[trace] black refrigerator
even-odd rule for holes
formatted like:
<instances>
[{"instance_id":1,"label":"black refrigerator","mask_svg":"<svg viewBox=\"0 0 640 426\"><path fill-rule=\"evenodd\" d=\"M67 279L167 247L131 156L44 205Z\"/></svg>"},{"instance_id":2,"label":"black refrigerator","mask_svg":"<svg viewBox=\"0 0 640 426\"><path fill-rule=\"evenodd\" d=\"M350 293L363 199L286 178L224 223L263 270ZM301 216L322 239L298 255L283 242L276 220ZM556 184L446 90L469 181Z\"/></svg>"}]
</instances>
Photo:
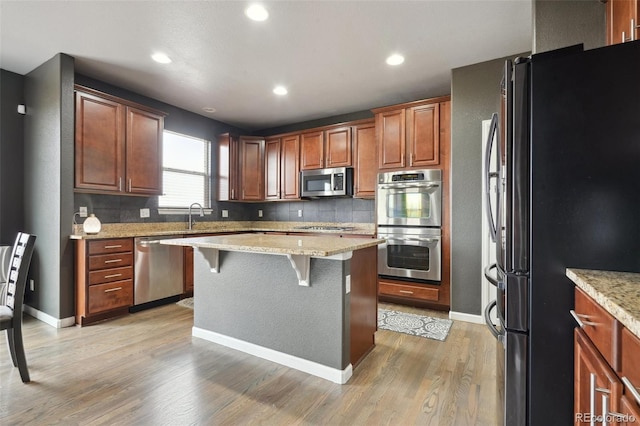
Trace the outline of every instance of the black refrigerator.
<instances>
[{"instance_id":1,"label":"black refrigerator","mask_svg":"<svg viewBox=\"0 0 640 426\"><path fill-rule=\"evenodd\" d=\"M580 45L505 62L500 111L494 115L485 158L496 156L497 170L485 170L485 182L495 179L496 201L486 212L497 247L497 265L486 265L485 274L497 287L497 299L484 309L487 325L498 340L498 399L499 419L506 425L573 425L573 329L575 325L569 311L574 306L574 285L565 275L567 267L640 272L640 41L585 51ZM498 324L492 324L488 316L495 307Z\"/></svg>"}]
</instances>

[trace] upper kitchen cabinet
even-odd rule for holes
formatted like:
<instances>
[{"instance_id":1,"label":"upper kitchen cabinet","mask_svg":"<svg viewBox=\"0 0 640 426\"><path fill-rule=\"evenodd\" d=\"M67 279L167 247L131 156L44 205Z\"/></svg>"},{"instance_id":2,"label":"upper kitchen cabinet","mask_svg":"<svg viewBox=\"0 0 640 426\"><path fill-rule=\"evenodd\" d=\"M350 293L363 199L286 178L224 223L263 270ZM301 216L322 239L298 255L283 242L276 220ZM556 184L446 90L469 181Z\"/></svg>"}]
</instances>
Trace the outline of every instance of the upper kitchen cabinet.
<instances>
[{"instance_id":1,"label":"upper kitchen cabinet","mask_svg":"<svg viewBox=\"0 0 640 426\"><path fill-rule=\"evenodd\" d=\"M239 187L238 165L239 163L239 137L227 133L218 136L218 190L217 197L218 201L238 201L240 192Z\"/></svg>"},{"instance_id":2,"label":"upper kitchen cabinet","mask_svg":"<svg viewBox=\"0 0 640 426\"><path fill-rule=\"evenodd\" d=\"M353 126L353 145L354 167L354 197L363 198L374 198L375 194L377 173L376 166L376 133L375 122L371 122L360 124Z\"/></svg>"},{"instance_id":3,"label":"upper kitchen cabinet","mask_svg":"<svg viewBox=\"0 0 640 426\"><path fill-rule=\"evenodd\" d=\"M639 4L637 0L608 0L606 7L607 41L608 45L637 40L639 24L638 19L639 15Z\"/></svg>"},{"instance_id":4,"label":"upper kitchen cabinet","mask_svg":"<svg viewBox=\"0 0 640 426\"><path fill-rule=\"evenodd\" d=\"M299 180L300 138L300 134L292 134L267 139L265 143L265 193L264 200L295 199L299 199Z\"/></svg>"},{"instance_id":5,"label":"upper kitchen cabinet","mask_svg":"<svg viewBox=\"0 0 640 426\"><path fill-rule=\"evenodd\" d=\"M75 188L81 192L104 193L127 195L162 195L162 137L165 113L81 86L76 86L75 103L76 108L75 151Z\"/></svg>"},{"instance_id":6,"label":"upper kitchen cabinet","mask_svg":"<svg viewBox=\"0 0 640 426\"><path fill-rule=\"evenodd\" d=\"M443 123L440 116L441 104L451 99L447 96L377 109L373 110L376 117L376 123L378 143L378 168L382 170L389 169L420 168L437 166L441 163L440 154L440 144L441 128L450 124Z\"/></svg>"},{"instance_id":7,"label":"upper kitchen cabinet","mask_svg":"<svg viewBox=\"0 0 640 426\"><path fill-rule=\"evenodd\" d=\"M265 142L264 138L240 136L239 152L240 188L241 189L240 200L245 201L259 201L263 200L264 194L263 186L264 182L264 156Z\"/></svg>"},{"instance_id":8,"label":"upper kitchen cabinet","mask_svg":"<svg viewBox=\"0 0 640 426\"><path fill-rule=\"evenodd\" d=\"M305 133L301 134L300 151L300 170L340 167L348 167L352 165L352 151L351 126L342 126L323 130Z\"/></svg>"}]
</instances>

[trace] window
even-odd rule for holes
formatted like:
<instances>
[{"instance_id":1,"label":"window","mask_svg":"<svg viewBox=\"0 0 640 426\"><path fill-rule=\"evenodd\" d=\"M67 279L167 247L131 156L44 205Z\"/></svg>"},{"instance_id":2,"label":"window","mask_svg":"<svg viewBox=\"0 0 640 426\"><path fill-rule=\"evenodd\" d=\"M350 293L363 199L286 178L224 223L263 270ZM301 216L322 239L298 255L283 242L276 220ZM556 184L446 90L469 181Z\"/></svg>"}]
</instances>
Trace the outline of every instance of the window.
<instances>
[{"instance_id":1,"label":"window","mask_svg":"<svg viewBox=\"0 0 640 426\"><path fill-rule=\"evenodd\" d=\"M159 197L159 208L186 208L196 201L206 208L210 208L210 171L211 145L210 141L172 132L165 130L163 134L163 195Z\"/></svg>"}]
</instances>

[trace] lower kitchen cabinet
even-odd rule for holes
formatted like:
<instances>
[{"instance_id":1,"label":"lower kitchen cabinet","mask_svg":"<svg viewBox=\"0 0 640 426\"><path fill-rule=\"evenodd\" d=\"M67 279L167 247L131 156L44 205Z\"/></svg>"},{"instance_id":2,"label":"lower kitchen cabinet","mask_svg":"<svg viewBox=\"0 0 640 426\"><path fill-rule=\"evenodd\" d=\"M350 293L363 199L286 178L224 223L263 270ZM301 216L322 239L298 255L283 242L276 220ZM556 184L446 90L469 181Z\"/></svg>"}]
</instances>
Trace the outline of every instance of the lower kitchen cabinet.
<instances>
[{"instance_id":1,"label":"lower kitchen cabinet","mask_svg":"<svg viewBox=\"0 0 640 426\"><path fill-rule=\"evenodd\" d=\"M133 238L122 238L120 239L90 240L76 240L76 324L85 325L98 321L128 313L129 307L133 305Z\"/></svg>"},{"instance_id":2,"label":"lower kitchen cabinet","mask_svg":"<svg viewBox=\"0 0 640 426\"><path fill-rule=\"evenodd\" d=\"M577 287L575 293L575 309L573 313L579 326L574 332L574 424L579 425L596 424L613 425L640 425L640 396L637 389L640 384L640 367L637 362L640 351L640 340L621 324L593 299Z\"/></svg>"},{"instance_id":3,"label":"lower kitchen cabinet","mask_svg":"<svg viewBox=\"0 0 640 426\"><path fill-rule=\"evenodd\" d=\"M396 280L380 276L378 282L379 299L383 301L433 309L438 310L449 310L449 290L448 286L440 284L432 284L414 283L406 281Z\"/></svg>"},{"instance_id":4,"label":"lower kitchen cabinet","mask_svg":"<svg viewBox=\"0 0 640 426\"><path fill-rule=\"evenodd\" d=\"M184 295L188 297L193 295L194 283L194 271L193 267L194 249L193 247L184 247L184 259L183 263L184 267L183 271L184 275Z\"/></svg>"}]
</instances>

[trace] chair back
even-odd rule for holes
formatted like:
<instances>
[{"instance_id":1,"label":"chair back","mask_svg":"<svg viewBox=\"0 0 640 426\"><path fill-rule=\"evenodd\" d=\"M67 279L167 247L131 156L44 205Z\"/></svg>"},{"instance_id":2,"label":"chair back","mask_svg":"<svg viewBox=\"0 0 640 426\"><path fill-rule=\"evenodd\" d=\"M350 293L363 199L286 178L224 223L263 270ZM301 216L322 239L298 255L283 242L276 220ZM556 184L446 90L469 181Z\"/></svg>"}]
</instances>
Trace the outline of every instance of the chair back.
<instances>
[{"instance_id":1,"label":"chair back","mask_svg":"<svg viewBox=\"0 0 640 426\"><path fill-rule=\"evenodd\" d=\"M32 255L33 254L36 236L24 233L18 233L12 251L9 263L7 274L5 305L15 313L19 313L14 318L21 316L27 277Z\"/></svg>"}]
</instances>

